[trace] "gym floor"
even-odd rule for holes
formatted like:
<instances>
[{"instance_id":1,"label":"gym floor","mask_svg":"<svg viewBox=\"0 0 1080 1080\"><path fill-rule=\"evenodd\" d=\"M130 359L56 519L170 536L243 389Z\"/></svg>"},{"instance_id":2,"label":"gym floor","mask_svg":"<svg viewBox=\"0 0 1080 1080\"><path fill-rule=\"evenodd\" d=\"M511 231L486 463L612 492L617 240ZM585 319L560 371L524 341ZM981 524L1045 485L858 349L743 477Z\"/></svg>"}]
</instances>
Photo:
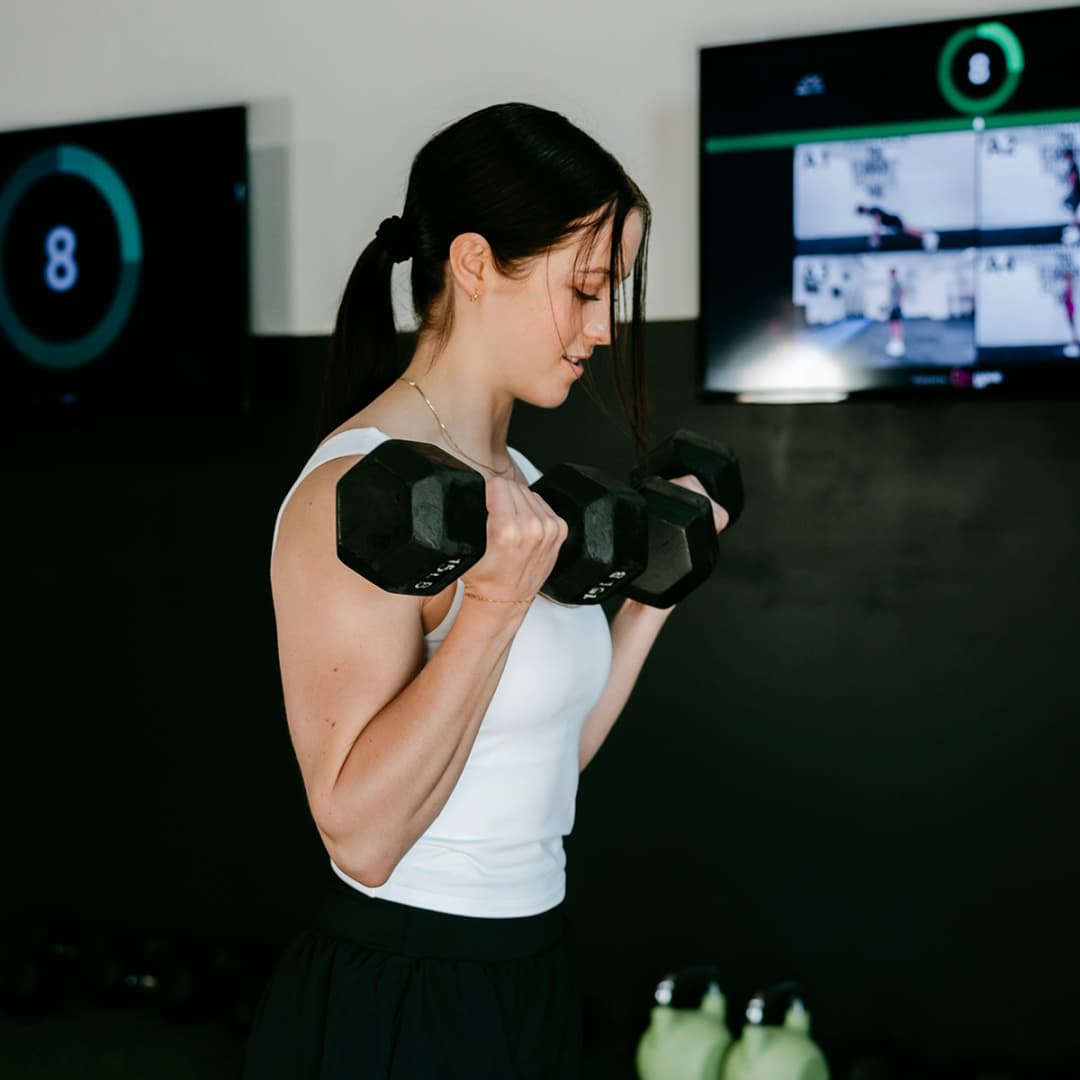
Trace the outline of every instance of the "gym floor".
<instances>
[{"instance_id":1,"label":"gym floor","mask_svg":"<svg viewBox=\"0 0 1080 1080\"><path fill-rule=\"evenodd\" d=\"M31 1021L0 1020L0 1076L31 1080L133 1080L152 1076L157 1080L175 1080L233 1078L239 1076L244 1041L220 1025L181 1025L164 1021L152 1015L132 1010L107 1010L86 1008Z\"/></svg>"},{"instance_id":2,"label":"gym floor","mask_svg":"<svg viewBox=\"0 0 1080 1080\"><path fill-rule=\"evenodd\" d=\"M234 1080L240 1075L244 1038L218 1024L186 1024L170 1022L137 1010L87 1008L69 1011L33 1021L16 1021L0 1016L0 1076L29 1080L127 1080ZM583 1080L633 1080L633 1067L616 1052L599 1052L588 1057Z\"/></svg>"}]
</instances>

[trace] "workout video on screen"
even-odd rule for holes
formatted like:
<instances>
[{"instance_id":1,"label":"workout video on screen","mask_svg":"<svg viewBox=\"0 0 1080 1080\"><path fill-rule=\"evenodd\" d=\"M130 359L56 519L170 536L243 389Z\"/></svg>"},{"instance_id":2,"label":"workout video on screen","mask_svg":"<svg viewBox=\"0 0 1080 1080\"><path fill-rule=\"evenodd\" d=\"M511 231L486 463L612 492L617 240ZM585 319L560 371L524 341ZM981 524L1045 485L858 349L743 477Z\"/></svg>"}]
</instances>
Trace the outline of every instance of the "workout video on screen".
<instances>
[{"instance_id":1,"label":"workout video on screen","mask_svg":"<svg viewBox=\"0 0 1080 1080\"><path fill-rule=\"evenodd\" d=\"M846 365L870 369L903 366L965 366L988 360L1048 359L1080 356L1076 316L1075 283L1080 267L1080 172L1076 163L1080 125L1070 124L801 144L793 152L795 252L792 298L797 312L796 337L834 354Z\"/></svg>"},{"instance_id":2,"label":"workout video on screen","mask_svg":"<svg viewBox=\"0 0 1080 1080\"><path fill-rule=\"evenodd\" d=\"M870 251L926 250L972 247L976 242L975 144L972 132L953 132L934 135L800 145L794 152L794 220L797 253L858 253Z\"/></svg>"},{"instance_id":3,"label":"workout video on screen","mask_svg":"<svg viewBox=\"0 0 1080 1080\"><path fill-rule=\"evenodd\" d=\"M1005 361L1080 356L1080 329L1077 324L1076 301L1077 286L1080 281L1080 246L1058 246L1052 247L985 248L978 253L976 339L980 352L989 352Z\"/></svg>"},{"instance_id":4,"label":"workout video on screen","mask_svg":"<svg viewBox=\"0 0 1080 1080\"><path fill-rule=\"evenodd\" d=\"M971 249L934 255L911 252L832 256L797 256L794 271L794 302L805 314L805 327L797 333L799 339L836 354L846 363L866 369L902 364L961 366L974 364L975 252Z\"/></svg>"},{"instance_id":5,"label":"workout video on screen","mask_svg":"<svg viewBox=\"0 0 1080 1080\"><path fill-rule=\"evenodd\" d=\"M1014 246L1037 244L1080 245L1080 170L1077 165L1077 151L1080 147L1080 124L1037 127L1004 128L984 133L979 137L979 189L981 245L985 247Z\"/></svg>"}]
</instances>

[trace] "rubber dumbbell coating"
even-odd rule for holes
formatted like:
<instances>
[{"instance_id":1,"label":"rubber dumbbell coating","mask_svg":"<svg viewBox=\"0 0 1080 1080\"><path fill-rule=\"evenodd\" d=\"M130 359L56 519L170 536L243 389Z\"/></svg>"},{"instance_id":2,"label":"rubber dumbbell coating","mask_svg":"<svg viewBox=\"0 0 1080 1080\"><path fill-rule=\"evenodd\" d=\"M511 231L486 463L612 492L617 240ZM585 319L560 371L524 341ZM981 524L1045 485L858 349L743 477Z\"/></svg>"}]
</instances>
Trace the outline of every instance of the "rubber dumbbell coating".
<instances>
[{"instance_id":1,"label":"rubber dumbbell coating","mask_svg":"<svg viewBox=\"0 0 1080 1080\"><path fill-rule=\"evenodd\" d=\"M745 499L739 462L733 451L728 447L692 431L681 428L654 449L643 464L632 470L630 481L636 489L647 475L670 479L685 475L694 475L699 479L709 497L725 509L729 517L727 528L731 528L742 515Z\"/></svg>"},{"instance_id":2,"label":"rubber dumbbell coating","mask_svg":"<svg viewBox=\"0 0 1080 1080\"><path fill-rule=\"evenodd\" d=\"M486 501L484 477L436 446L404 440L389 440L379 445L342 476L337 485L337 552L343 563L386 591L422 596L440 591L475 564L486 551ZM597 603L642 572L648 559L648 522L644 496L588 466L565 464L554 467L531 486L567 524L569 532L542 592L557 602L576 605Z\"/></svg>"},{"instance_id":3,"label":"rubber dumbbell coating","mask_svg":"<svg viewBox=\"0 0 1080 1080\"><path fill-rule=\"evenodd\" d=\"M711 498L728 512L728 529L741 515L745 502L738 460L729 448L683 428L661 443L631 475L631 484L647 498L649 517L649 553L647 569L625 588L625 595L641 603L663 608L676 604L709 577L716 564L719 550L711 506L705 497L670 481L683 475L695 475Z\"/></svg>"}]
</instances>

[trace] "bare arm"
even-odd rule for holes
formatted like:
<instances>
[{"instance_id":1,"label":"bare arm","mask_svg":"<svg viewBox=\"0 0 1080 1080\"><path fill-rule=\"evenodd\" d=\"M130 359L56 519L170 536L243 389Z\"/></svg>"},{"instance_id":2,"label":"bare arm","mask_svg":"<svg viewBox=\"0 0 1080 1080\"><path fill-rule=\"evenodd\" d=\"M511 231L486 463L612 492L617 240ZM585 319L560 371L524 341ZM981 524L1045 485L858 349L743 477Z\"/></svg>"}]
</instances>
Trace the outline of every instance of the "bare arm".
<instances>
[{"instance_id":1,"label":"bare arm","mask_svg":"<svg viewBox=\"0 0 1080 1080\"><path fill-rule=\"evenodd\" d=\"M629 698L646 658L662 628L674 608L658 609L626 598L611 623L612 645L612 665L607 684L599 700L585 720L579 742L579 772L589 763L609 733ZM728 525L729 515L725 509L710 499L717 534ZM682 476L672 482L708 497L702 484L695 476Z\"/></svg>"},{"instance_id":2,"label":"bare arm","mask_svg":"<svg viewBox=\"0 0 1080 1080\"><path fill-rule=\"evenodd\" d=\"M583 770L593 757L607 736L624 707L641 671L646 658L666 620L674 609L657 609L626 599L611 622L612 646L612 665L607 684L599 700L585 720L579 743L579 770Z\"/></svg>"},{"instance_id":3,"label":"bare arm","mask_svg":"<svg viewBox=\"0 0 1080 1080\"><path fill-rule=\"evenodd\" d=\"M356 458L335 460L315 471L295 493L284 515L271 571L286 712L311 811L329 853L341 867L365 885L378 886L441 811L460 776L504 668L513 638L528 609L523 605L493 604L465 598L454 624L430 661L424 664L420 598L386 593L339 563L334 546L334 496L337 480ZM566 528L538 498L521 486L503 482L489 487L489 549L468 577L475 576L477 591L487 595L524 598L535 594L552 566Z\"/></svg>"}]
</instances>

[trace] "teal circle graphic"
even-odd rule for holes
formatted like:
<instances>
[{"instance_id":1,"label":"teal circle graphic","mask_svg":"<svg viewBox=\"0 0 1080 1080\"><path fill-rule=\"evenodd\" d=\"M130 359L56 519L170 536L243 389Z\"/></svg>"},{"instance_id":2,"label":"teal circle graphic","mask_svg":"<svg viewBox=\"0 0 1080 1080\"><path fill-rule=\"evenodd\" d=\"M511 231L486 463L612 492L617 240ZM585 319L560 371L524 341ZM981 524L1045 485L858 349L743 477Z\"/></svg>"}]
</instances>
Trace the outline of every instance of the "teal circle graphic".
<instances>
[{"instance_id":1,"label":"teal circle graphic","mask_svg":"<svg viewBox=\"0 0 1080 1080\"><path fill-rule=\"evenodd\" d=\"M92 185L104 199L111 212L118 231L120 254L120 274L110 306L94 328L77 340L61 343L51 342L28 329L20 319L11 302L0 264L0 327L20 353L43 366L55 369L71 370L91 362L111 345L126 324L137 295L142 257L142 236L134 201L119 174L103 157L83 147L65 143L40 152L29 158L16 170L0 193L0 249L16 205L26 192L45 177L58 174L78 176Z\"/></svg>"},{"instance_id":2,"label":"teal circle graphic","mask_svg":"<svg viewBox=\"0 0 1080 1080\"><path fill-rule=\"evenodd\" d=\"M1011 29L1001 22L988 22L959 30L950 37L943 48L938 61L938 80L941 91L947 102L960 112L972 115L984 115L994 112L1008 101L1015 91L1024 68L1024 53L1019 39ZM975 98L967 95L953 82L952 65L958 52L975 39L990 41L1002 48L1006 63L1006 74L1001 86L993 93L984 98Z\"/></svg>"}]
</instances>

